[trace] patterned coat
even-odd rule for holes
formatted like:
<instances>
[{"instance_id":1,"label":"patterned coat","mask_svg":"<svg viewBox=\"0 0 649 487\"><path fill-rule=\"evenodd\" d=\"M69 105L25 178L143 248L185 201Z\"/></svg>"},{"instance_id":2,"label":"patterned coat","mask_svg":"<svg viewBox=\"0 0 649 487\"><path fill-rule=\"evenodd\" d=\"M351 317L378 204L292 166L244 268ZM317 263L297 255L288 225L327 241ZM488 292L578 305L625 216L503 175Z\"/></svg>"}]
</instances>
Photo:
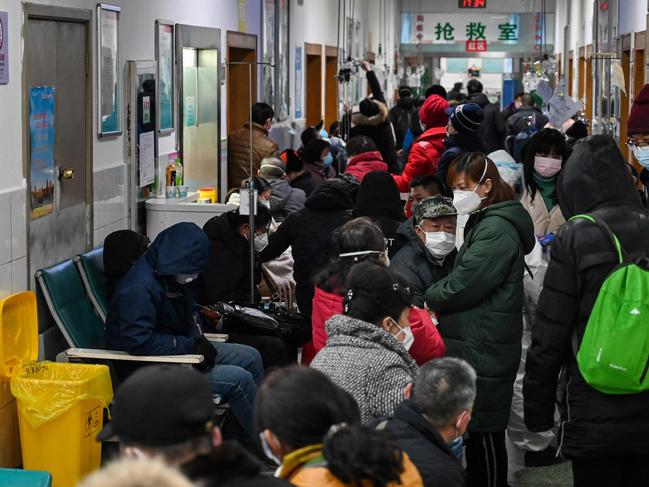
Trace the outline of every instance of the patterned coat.
<instances>
[{"instance_id":1,"label":"patterned coat","mask_svg":"<svg viewBox=\"0 0 649 487\"><path fill-rule=\"evenodd\" d=\"M364 423L374 419L392 415L396 406L404 399L404 388L412 382L417 372L417 365L400 342L389 333L373 324L342 315L336 315L327 321L326 326L328 337L327 345L320 351L310 365L321 371L335 383L351 394L357 402L361 412L361 419Z\"/></svg>"}]
</instances>

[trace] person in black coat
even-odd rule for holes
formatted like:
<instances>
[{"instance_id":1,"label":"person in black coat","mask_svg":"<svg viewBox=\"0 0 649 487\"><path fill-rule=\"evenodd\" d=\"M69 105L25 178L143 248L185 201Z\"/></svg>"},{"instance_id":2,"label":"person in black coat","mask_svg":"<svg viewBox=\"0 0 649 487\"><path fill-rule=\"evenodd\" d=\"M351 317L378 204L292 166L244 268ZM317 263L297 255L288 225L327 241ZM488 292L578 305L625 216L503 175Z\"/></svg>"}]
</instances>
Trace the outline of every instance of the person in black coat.
<instances>
[{"instance_id":1,"label":"person in black coat","mask_svg":"<svg viewBox=\"0 0 649 487\"><path fill-rule=\"evenodd\" d=\"M483 111L483 121L480 126L479 133L484 140L486 153L490 153L504 148L505 130L505 122L501 115L499 105L490 102L486 95L483 92L483 86L480 81L473 79L467 83L467 90L469 94L467 101L475 103L481 107Z\"/></svg>"},{"instance_id":2,"label":"person in black coat","mask_svg":"<svg viewBox=\"0 0 649 487\"><path fill-rule=\"evenodd\" d=\"M396 140L396 149L398 150L402 149L404 138L411 124L411 120L417 111L416 104L417 100L413 98L409 87L401 87L399 90L399 98L395 106L390 109L389 114L389 118L394 129Z\"/></svg>"},{"instance_id":3,"label":"person in black coat","mask_svg":"<svg viewBox=\"0 0 649 487\"><path fill-rule=\"evenodd\" d=\"M470 421L472 409L476 393L476 373L470 365L461 359L453 358L442 358L431 361L421 367L413 383L406 387L406 400L396 407L393 417L375 423L376 429L385 429L392 433L398 444L416 466L426 487L463 487L465 483L465 473L459 458L461 454L462 437Z\"/></svg>"},{"instance_id":4,"label":"person in black coat","mask_svg":"<svg viewBox=\"0 0 649 487\"><path fill-rule=\"evenodd\" d=\"M390 172L395 174L398 170L397 164L396 143L394 130L389 118L387 103L379 82L370 64L364 60L360 60L361 67L366 71L366 75L373 97L363 99L359 105L360 113L354 114L352 118L352 127L350 131L349 138L359 135L364 135L372 139L381 153L383 161L387 163Z\"/></svg>"},{"instance_id":5,"label":"person in black coat","mask_svg":"<svg viewBox=\"0 0 649 487\"><path fill-rule=\"evenodd\" d=\"M534 97L530 94L525 94L522 99L522 106L513 114L507 119L506 128L507 136L514 136L529 126L530 120L533 120L533 126L536 131L540 131L548 122L548 118L536 107Z\"/></svg>"},{"instance_id":6,"label":"person in black coat","mask_svg":"<svg viewBox=\"0 0 649 487\"><path fill-rule=\"evenodd\" d=\"M426 289L436 282L447 276L453 267L457 251L455 247L455 237L457 221L457 212L453 206L451 198L436 196L425 199L415 207L414 217L401 224L397 232L400 241L408 242L398 252L391 261L390 268L402 275L409 283L413 291L414 305L424 308L424 296Z\"/></svg>"},{"instance_id":7,"label":"person in black coat","mask_svg":"<svg viewBox=\"0 0 649 487\"><path fill-rule=\"evenodd\" d=\"M379 225L387 241L388 256L392 258L399 250L397 242L397 231L399 227L406 219L399 192L393 177L386 172L375 171L367 174L364 178L359 189L353 214L354 218L363 217L368 217Z\"/></svg>"},{"instance_id":8,"label":"person in black coat","mask_svg":"<svg viewBox=\"0 0 649 487\"><path fill-rule=\"evenodd\" d=\"M572 344L574 336L580 344L589 318L603 282L620 261L608 235L595 224L580 218L568 222L562 226L551 246L551 257L532 330L532 344L528 352L523 392L525 425L532 431L546 431L554 426L554 409L559 371L565 370L567 385L562 397L563 407L559 451L563 457L572 459L575 487L599 485L616 486L649 485L649 392L621 395L605 394L587 385L579 370ZM619 240L629 259L647 257L649 248L649 212L642 206L623 158L614 140L610 136L598 135L579 142L565 165L557 184L557 195L561 209L567 219L585 212L608 224Z\"/></svg>"},{"instance_id":9,"label":"person in black coat","mask_svg":"<svg viewBox=\"0 0 649 487\"><path fill-rule=\"evenodd\" d=\"M479 133L480 126L483 121L484 114L480 106L474 103L467 103L448 109L449 121L447 127L448 138L444 140L444 145L446 149L441 158L435 175L446 184L448 170L452 162L463 153L468 152L485 152L485 145Z\"/></svg>"},{"instance_id":10,"label":"person in black coat","mask_svg":"<svg viewBox=\"0 0 649 487\"><path fill-rule=\"evenodd\" d=\"M316 270L322 268L328 259L327 246L332 231L350 219L353 203L350 193L350 184L340 179L326 180L305 202L305 208L290 215L269 238L269 244L261 253L261 258L264 262L275 259L291 245L295 263L293 273L296 284L296 299L301 313L310 317L314 292L313 276Z\"/></svg>"}]
</instances>

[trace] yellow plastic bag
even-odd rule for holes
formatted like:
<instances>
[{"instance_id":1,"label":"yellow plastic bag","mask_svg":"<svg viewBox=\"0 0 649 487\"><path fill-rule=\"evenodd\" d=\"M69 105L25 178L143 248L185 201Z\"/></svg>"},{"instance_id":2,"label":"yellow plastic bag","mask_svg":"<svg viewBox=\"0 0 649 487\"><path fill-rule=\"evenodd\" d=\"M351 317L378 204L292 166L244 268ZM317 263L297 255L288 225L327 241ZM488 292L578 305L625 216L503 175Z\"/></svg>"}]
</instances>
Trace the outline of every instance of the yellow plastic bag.
<instances>
[{"instance_id":1,"label":"yellow plastic bag","mask_svg":"<svg viewBox=\"0 0 649 487\"><path fill-rule=\"evenodd\" d=\"M112 385L108 367L104 365L95 365L46 362L28 362L15 369L11 379L11 390L17 402L19 412L30 425L35 428L56 418L72 408L78 402L91 399L99 400L105 408L112 402L113 392Z\"/></svg>"}]
</instances>

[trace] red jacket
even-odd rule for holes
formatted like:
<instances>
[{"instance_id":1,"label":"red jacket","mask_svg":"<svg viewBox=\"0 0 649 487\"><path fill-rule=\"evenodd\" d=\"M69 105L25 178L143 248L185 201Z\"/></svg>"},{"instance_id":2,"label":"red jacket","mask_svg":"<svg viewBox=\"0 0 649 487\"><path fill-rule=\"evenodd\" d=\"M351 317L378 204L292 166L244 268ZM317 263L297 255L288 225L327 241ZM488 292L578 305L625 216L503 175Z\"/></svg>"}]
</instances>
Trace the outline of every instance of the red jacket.
<instances>
[{"instance_id":1,"label":"red jacket","mask_svg":"<svg viewBox=\"0 0 649 487\"><path fill-rule=\"evenodd\" d=\"M415 340L409 351L414 360L421 365L433 359L445 356L445 346L441 336L431 318L429 312L420 308L412 307L409 314L409 320ZM325 328L325 324L328 319L337 314L343 314L343 296L326 292L316 287L313 302L312 320L313 348L316 353L326 345L327 335ZM303 357L302 364L306 364L303 351Z\"/></svg>"},{"instance_id":2,"label":"red jacket","mask_svg":"<svg viewBox=\"0 0 649 487\"><path fill-rule=\"evenodd\" d=\"M443 144L443 140L447 138L445 127L434 127L424 132L414 143L409 153L406 165L401 175L393 175L394 178L401 193L407 193L410 189L409 185L414 178L425 175L435 175L439 161L443 153L446 149Z\"/></svg>"},{"instance_id":3,"label":"red jacket","mask_svg":"<svg viewBox=\"0 0 649 487\"><path fill-rule=\"evenodd\" d=\"M371 152L366 152L350 158L347 163L345 174L350 174L352 175L361 182L365 176L370 172L377 171L388 171L388 166L382 159L381 153L378 151L373 151Z\"/></svg>"}]
</instances>

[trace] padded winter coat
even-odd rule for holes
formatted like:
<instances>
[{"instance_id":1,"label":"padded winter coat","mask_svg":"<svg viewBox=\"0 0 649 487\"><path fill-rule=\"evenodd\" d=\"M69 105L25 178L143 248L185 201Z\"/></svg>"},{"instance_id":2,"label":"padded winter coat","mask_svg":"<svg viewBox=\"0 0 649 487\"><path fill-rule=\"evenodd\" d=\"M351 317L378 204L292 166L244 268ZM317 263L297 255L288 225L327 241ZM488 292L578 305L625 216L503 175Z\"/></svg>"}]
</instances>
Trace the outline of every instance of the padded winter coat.
<instances>
[{"instance_id":1,"label":"padded winter coat","mask_svg":"<svg viewBox=\"0 0 649 487\"><path fill-rule=\"evenodd\" d=\"M510 410L514 384L521 356L522 316L524 298L523 285L524 256L532 250L536 242L531 219L519 202L507 201L490 206L472 215L465 228L465 241L457 256L454 267L450 274L427 290L425 298L429 308L440 313L439 331L444 339L448 355L464 359L475 368L477 375L477 395L469 430L477 433L505 431Z\"/></svg>"},{"instance_id":2,"label":"padded winter coat","mask_svg":"<svg viewBox=\"0 0 649 487\"><path fill-rule=\"evenodd\" d=\"M415 340L409 351L412 358L420 365L445 355L445 345L427 310L414 307L409 311L409 322ZM316 286L313 302L312 324L313 347L316 353L326 346L328 337L326 329L326 322L334 316L343 313L343 303L344 297L334 293L324 291Z\"/></svg>"},{"instance_id":3,"label":"padded winter coat","mask_svg":"<svg viewBox=\"0 0 649 487\"><path fill-rule=\"evenodd\" d=\"M231 133L228 137L228 189L239 188L242 181L250 176L250 136L249 123L245 123L242 128ZM268 133L263 126L253 122L252 139L252 143L253 175L256 175L264 158L278 155L278 146L273 140L268 137Z\"/></svg>"},{"instance_id":4,"label":"padded winter coat","mask_svg":"<svg viewBox=\"0 0 649 487\"><path fill-rule=\"evenodd\" d=\"M415 306L424 307L424 293L431 285L447 276L452 269L457 253L456 248L441 261L434 258L427 249L415 232L413 220L412 218L401 224L397 232L397 238L404 243L398 253L391 259L390 268L403 276L412 287Z\"/></svg>"},{"instance_id":5,"label":"padded winter coat","mask_svg":"<svg viewBox=\"0 0 649 487\"><path fill-rule=\"evenodd\" d=\"M478 104L483 110L484 117L483 121L480 125L479 133L484 141L486 149L486 153L490 153L503 148L504 144L506 128L505 122L501 114L499 104L491 103L488 98L484 93L475 93L470 95L467 101Z\"/></svg>"},{"instance_id":6,"label":"padded winter coat","mask_svg":"<svg viewBox=\"0 0 649 487\"><path fill-rule=\"evenodd\" d=\"M560 452L567 458L590 458L649 454L649 392L624 395L604 394L587 385L579 371L571 344L574 332L580 345L590 315L603 281L618 264L618 258L609 237L593 223L581 218L562 225L551 247L551 255L532 330L532 344L528 352L524 385L525 424L532 431L548 430L554 423L554 409L559 371L565 368L567 384L561 399L564 413L560 434ZM578 143L559 177L557 189L561 208L567 218L587 212L606 222L619 239L630 259L649 255L649 212L642 207L626 164L613 140L606 136L594 136Z\"/></svg>"},{"instance_id":7,"label":"padded winter coat","mask_svg":"<svg viewBox=\"0 0 649 487\"><path fill-rule=\"evenodd\" d=\"M190 286L177 284L174 275L200 273L207 269L209 244L207 237L199 227L192 223L179 223L160 233L145 253L119 282L112 297L107 316L105 329L106 347L110 350L125 351L135 355L169 355L192 354L197 352L196 338L200 332L193 319L194 298Z\"/></svg>"},{"instance_id":8,"label":"padded winter coat","mask_svg":"<svg viewBox=\"0 0 649 487\"><path fill-rule=\"evenodd\" d=\"M270 202L270 207L271 213L276 222L280 223L284 221L288 215L303 208L306 198L305 192L300 189L291 187L288 181L284 179L269 179L268 181L272 188L272 192Z\"/></svg>"},{"instance_id":9,"label":"padded winter coat","mask_svg":"<svg viewBox=\"0 0 649 487\"><path fill-rule=\"evenodd\" d=\"M528 212L533 222L535 235L540 238L549 233L556 234L560 227L565 223L565 219L559 205L557 203L549 213L547 207L540 192L536 191L533 199L526 189L521 196L521 203Z\"/></svg>"},{"instance_id":10,"label":"padded winter coat","mask_svg":"<svg viewBox=\"0 0 649 487\"><path fill-rule=\"evenodd\" d=\"M345 174L352 174L360 183L369 172L380 171L384 172L388 170L388 166L382 159L381 153L378 151L372 151L370 152L366 152L355 156L348 159L347 166L345 170Z\"/></svg>"},{"instance_id":11,"label":"padded winter coat","mask_svg":"<svg viewBox=\"0 0 649 487\"><path fill-rule=\"evenodd\" d=\"M420 176L429 175L435 175L441 157L445 150L444 141L446 137L446 127L434 127L424 132L415 142L411 147L405 167L401 175L393 175L395 181L401 193L405 193L409 192L412 180Z\"/></svg>"},{"instance_id":12,"label":"padded winter coat","mask_svg":"<svg viewBox=\"0 0 649 487\"><path fill-rule=\"evenodd\" d=\"M456 133L444 140L444 146L446 149L443 153L438 165L435 175L445 183L448 183L447 178L449 168L453 161L462 154L466 152L485 152L485 144L478 132L469 132L467 133Z\"/></svg>"},{"instance_id":13,"label":"padded winter coat","mask_svg":"<svg viewBox=\"0 0 649 487\"><path fill-rule=\"evenodd\" d=\"M334 383L348 392L355 398L360 409L362 422L366 422L393 414L394 409L404 398L405 387L413 381L418 369L417 365L400 342L392 335L376 325L342 315L336 315L327 321L326 330L329 337L327 344L316 356L311 363L311 367L318 369L330 378Z\"/></svg>"}]
</instances>

